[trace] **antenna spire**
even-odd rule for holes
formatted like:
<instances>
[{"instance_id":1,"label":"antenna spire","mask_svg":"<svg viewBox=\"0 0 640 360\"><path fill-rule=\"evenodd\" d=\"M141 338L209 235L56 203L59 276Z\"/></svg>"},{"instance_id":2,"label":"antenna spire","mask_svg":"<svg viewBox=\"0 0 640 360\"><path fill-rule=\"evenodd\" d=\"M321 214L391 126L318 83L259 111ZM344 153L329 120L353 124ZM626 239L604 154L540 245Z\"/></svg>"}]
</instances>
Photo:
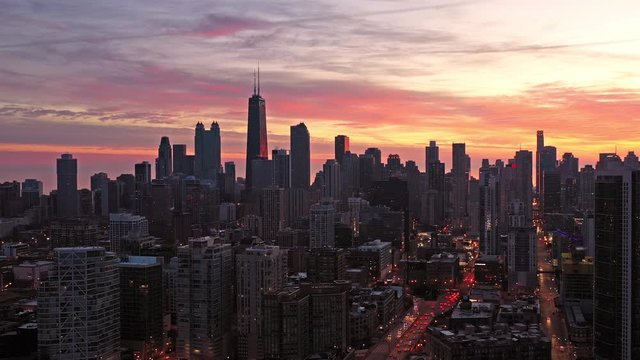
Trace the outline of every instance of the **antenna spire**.
<instances>
[{"instance_id":1,"label":"antenna spire","mask_svg":"<svg viewBox=\"0 0 640 360\"><path fill-rule=\"evenodd\" d=\"M257 94L260 95L260 73L259 60L258 62L258 77Z\"/></svg>"},{"instance_id":2,"label":"antenna spire","mask_svg":"<svg viewBox=\"0 0 640 360\"><path fill-rule=\"evenodd\" d=\"M256 92L256 72L254 68L253 81L253 93L255 96Z\"/></svg>"}]
</instances>

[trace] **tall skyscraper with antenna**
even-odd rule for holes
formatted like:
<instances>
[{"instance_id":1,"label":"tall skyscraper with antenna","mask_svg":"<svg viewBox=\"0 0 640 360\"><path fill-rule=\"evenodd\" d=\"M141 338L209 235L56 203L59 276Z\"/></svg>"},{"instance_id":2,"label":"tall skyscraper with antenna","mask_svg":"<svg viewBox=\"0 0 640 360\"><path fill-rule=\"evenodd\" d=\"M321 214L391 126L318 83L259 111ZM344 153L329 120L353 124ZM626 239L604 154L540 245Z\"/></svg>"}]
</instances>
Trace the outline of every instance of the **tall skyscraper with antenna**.
<instances>
[{"instance_id":1,"label":"tall skyscraper with antenna","mask_svg":"<svg viewBox=\"0 0 640 360\"><path fill-rule=\"evenodd\" d=\"M253 160L258 159L268 159L268 154L266 116L266 111L265 100L260 94L260 77L258 68L257 85L255 74L254 72L254 90L253 94L248 101L248 121L247 140L246 163L246 173L245 186L247 190L251 190L252 186L252 172L251 165Z\"/></svg>"}]
</instances>

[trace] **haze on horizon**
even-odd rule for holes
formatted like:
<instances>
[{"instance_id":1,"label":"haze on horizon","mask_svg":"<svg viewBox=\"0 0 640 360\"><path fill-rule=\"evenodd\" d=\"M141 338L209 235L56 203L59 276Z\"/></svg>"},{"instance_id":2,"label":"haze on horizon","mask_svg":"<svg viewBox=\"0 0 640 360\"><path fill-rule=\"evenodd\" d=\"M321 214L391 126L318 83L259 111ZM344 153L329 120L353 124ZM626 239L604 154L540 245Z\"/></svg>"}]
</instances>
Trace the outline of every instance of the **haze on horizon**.
<instances>
[{"instance_id":1,"label":"haze on horizon","mask_svg":"<svg viewBox=\"0 0 640 360\"><path fill-rule=\"evenodd\" d=\"M91 173L106 171L112 176L133 172L133 163L155 158L161 135L169 136L172 144L185 143L193 153L193 128L197 122L219 122L222 132L223 161L236 161L239 175L243 176L248 98L252 90L252 73L259 60L267 114L270 148L289 148L289 125L306 122L312 137L313 172L333 153L333 137L338 134L350 135L352 149L359 153L369 146L380 147L385 158L390 153L399 153L403 161L414 159L424 171L424 146L436 139L449 170L451 142L466 142L474 174L482 158L510 158L518 148L535 150L535 130L544 129L547 143L558 147L558 154L571 151L585 163L594 163L599 152L639 150L640 70L640 1L561 1L518 2L503 0L475 1L215 1L112 1L99 3L73 0L4 0L0 12L0 179L42 178L48 191L54 186L55 158L67 151L79 159L79 185L87 186Z\"/></svg>"}]
</instances>

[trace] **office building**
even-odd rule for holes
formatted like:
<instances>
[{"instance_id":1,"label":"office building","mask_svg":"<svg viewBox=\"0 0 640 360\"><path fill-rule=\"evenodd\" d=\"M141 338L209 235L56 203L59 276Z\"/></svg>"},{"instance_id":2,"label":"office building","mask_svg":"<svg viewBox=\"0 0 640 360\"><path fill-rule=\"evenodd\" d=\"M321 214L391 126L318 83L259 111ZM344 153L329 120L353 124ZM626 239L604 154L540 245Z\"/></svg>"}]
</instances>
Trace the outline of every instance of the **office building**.
<instances>
[{"instance_id":1,"label":"office building","mask_svg":"<svg viewBox=\"0 0 640 360\"><path fill-rule=\"evenodd\" d=\"M234 277L233 250L229 244L222 244L220 239L209 237L189 239L188 245L178 246L178 257L179 261L176 286L179 290L176 295L178 334L176 342L176 351L179 359L224 359L233 356L233 347L231 335L231 327L235 294L234 289Z\"/></svg>"},{"instance_id":2,"label":"office building","mask_svg":"<svg viewBox=\"0 0 640 360\"><path fill-rule=\"evenodd\" d=\"M330 283L336 280L346 280L346 250L342 249L332 248L326 248L313 248L309 250L306 258L307 280L314 283Z\"/></svg>"},{"instance_id":3,"label":"office building","mask_svg":"<svg viewBox=\"0 0 640 360\"><path fill-rule=\"evenodd\" d=\"M173 157L172 155L173 162L173 170L172 168L174 174L178 174L191 175L187 171L187 145L183 144L173 144Z\"/></svg>"},{"instance_id":4,"label":"office building","mask_svg":"<svg viewBox=\"0 0 640 360\"><path fill-rule=\"evenodd\" d=\"M201 122L197 122L194 141L195 146L194 171L196 176L202 179L216 180L218 174L222 171L221 162L221 141L220 128L218 122L212 122L209 130L206 130Z\"/></svg>"},{"instance_id":5,"label":"office building","mask_svg":"<svg viewBox=\"0 0 640 360\"><path fill-rule=\"evenodd\" d=\"M47 279L42 282L38 292L38 349L40 358L56 360L73 359L94 359L115 360L120 359L120 301L118 259L114 254L106 252L102 247L82 247L80 248L58 248L54 250L54 267Z\"/></svg>"},{"instance_id":6,"label":"office building","mask_svg":"<svg viewBox=\"0 0 640 360\"><path fill-rule=\"evenodd\" d=\"M41 181L34 179L27 179L22 183L21 196L22 200L24 209L27 210L35 206L40 206L40 196L43 195L43 184Z\"/></svg>"},{"instance_id":7,"label":"office building","mask_svg":"<svg viewBox=\"0 0 640 360\"><path fill-rule=\"evenodd\" d=\"M322 193L323 197L334 200L340 200L342 184L341 177L341 167L339 163L335 160L327 160L323 166L324 185Z\"/></svg>"},{"instance_id":8,"label":"office building","mask_svg":"<svg viewBox=\"0 0 640 360\"><path fill-rule=\"evenodd\" d=\"M638 258L635 254L638 247L640 238L636 235L640 228L637 220L640 215L639 196L640 192L640 174L625 167L619 157L614 154L601 154L600 159L596 166L595 195L595 253L594 276L594 355L596 359L631 359L640 351L640 323L636 316L640 313L640 299L636 290L640 288L640 277L635 270L638 266Z\"/></svg>"},{"instance_id":9,"label":"office building","mask_svg":"<svg viewBox=\"0 0 640 360\"><path fill-rule=\"evenodd\" d=\"M79 209L77 177L77 159L73 158L72 154L62 154L60 158L56 160L57 166L57 217L74 217L78 215Z\"/></svg>"},{"instance_id":10,"label":"office building","mask_svg":"<svg viewBox=\"0 0 640 360\"><path fill-rule=\"evenodd\" d=\"M453 226L457 228L462 228L466 227L467 213L468 185L469 179L468 162L466 152L466 147L464 143L454 143L452 146L452 166L451 175L452 185L451 196L452 216Z\"/></svg>"},{"instance_id":11,"label":"office building","mask_svg":"<svg viewBox=\"0 0 640 360\"><path fill-rule=\"evenodd\" d=\"M109 215L109 239L111 246L111 251L115 253L120 253L121 250L126 247L123 242L129 235L134 234L139 237L149 236L149 224L146 218L142 216L129 214L130 213L113 213Z\"/></svg>"},{"instance_id":12,"label":"office building","mask_svg":"<svg viewBox=\"0 0 640 360\"><path fill-rule=\"evenodd\" d=\"M260 214L262 218L262 237L264 241L272 243L276 240L276 236L279 231L284 228L285 219L286 203L285 193L284 189L276 187L269 187L262 190L260 197Z\"/></svg>"},{"instance_id":13,"label":"office building","mask_svg":"<svg viewBox=\"0 0 640 360\"><path fill-rule=\"evenodd\" d=\"M526 205L520 201L512 201L509 206L509 226L507 252L507 256L509 289L512 291L531 291L537 287L537 279L536 275L537 267L537 252L536 231L526 214Z\"/></svg>"},{"instance_id":14,"label":"office building","mask_svg":"<svg viewBox=\"0 0 640 360\"><path fill-rule=\"evenodd\" d=\"M163 179L170 176L172 173L172 167L173 163L172 160L171 145L168 137L162 136L158 151L158 156L156 159L156 179Z\"/></svg>"},{"instance_id":15,"label":"office building","mask_svg":"<svg viewBox=\"0 0 640 360\"><path fill-rule=\"evenodd\" d=\"M345 153L350 152L350 144L349 137L345 135L337 135L335 138L335 159L338 163L342 165L343 158Z\"/></svg>"},{"instance_id":16,"label":"office building","mask_svg":"<svg viewBox=\"0 0 640 360\"><path fill-rule=\"evenodd\" d=\"M272 152L273 174L273 185L279 188L287 189L291 187L291 160L290 155L288 151L283 149L274 149Z\"/></svg>"},{"instance_id":17,"label":"office building","mask_svg":"<svg viewBox=\"0 0 640 360\"><path fill-rule=\"evenodd\" d=\"M252 191L253 177L252 161L256 159L268 159L267 131L265 99L260 94L260 79L258 73L258 80L257 87L254 78L254 90L253 94L248 101L248 117L247 138L246 167L245 188Z\"/></svg>"},{"instance_id":18,"label":"office building","mask_svg":"<svg viewBox=\"0 0 640 360\"><path fill-rule=\"evenodd\" d=\"M298 188L307 189L310 184L310 137L308 129L304 123L290 126L290 143L291 165L291 186L294 188Z\"/></svg>"},{"instance_id":19,"label":"office building","mask_svg":"<svg viewBox=\"0 0 640 360\"><path fill-rule=\"evenodd\" d=\"M238 359L260 359L264 357L264 351L263 342L264 338L263 323L263 294L280 290L284 286L287 276L287 252L276 246L270 246L262 244L255 244L236 256L236 290L238 294L236 302L238 334Z\"/></svg>"},{"instance_id":20,"label":"office building","mask_svg":"<svg viewBox=\"0 0 640 360\"><path fill-rule=\"evenodd\" d=\"M142 256L127 256L118 264L120 283L120 324L121 346L131 350L143 359L147 359L161 354L164 346L163 337L163 287L162 258Z\"/></svg>"},{"instance_id":21,"label":"office building","mask_svg":"<svg viewBox=\"0 0 640 360\"><path fill-rule=\"evenodd\" d=\"M335 208L332 202L323 202L312 205L309 214L309 225L310 233L309 237L310 243L310 248L333 247L335 246Z\"/></svg>"}]
</instances>

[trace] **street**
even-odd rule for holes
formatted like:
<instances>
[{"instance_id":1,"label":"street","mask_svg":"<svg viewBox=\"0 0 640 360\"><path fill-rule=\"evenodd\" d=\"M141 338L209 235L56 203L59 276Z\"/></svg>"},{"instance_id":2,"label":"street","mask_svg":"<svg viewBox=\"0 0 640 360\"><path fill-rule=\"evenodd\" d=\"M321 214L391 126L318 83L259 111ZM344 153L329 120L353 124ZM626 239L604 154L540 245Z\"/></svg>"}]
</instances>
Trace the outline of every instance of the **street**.
<instances>
[{"instance_id":1,"label":"street","mask_svg":"<svg viewBox=\"0 0 640 360\"><path fill-rule=\"evenodd\" d=\"M539 270L544 271L538 275L539 290L539 297L541 310L541 325L544 332L552 340L552 359L571 359L571 350L567 343L567 333L565 325L561 315L561 311L556 308L554 300L558 295L557 288L557 280L552 265L545 260L549 255L545 246L543 234L538 231L537 257Z\"/></svg>"}]
</instances>

